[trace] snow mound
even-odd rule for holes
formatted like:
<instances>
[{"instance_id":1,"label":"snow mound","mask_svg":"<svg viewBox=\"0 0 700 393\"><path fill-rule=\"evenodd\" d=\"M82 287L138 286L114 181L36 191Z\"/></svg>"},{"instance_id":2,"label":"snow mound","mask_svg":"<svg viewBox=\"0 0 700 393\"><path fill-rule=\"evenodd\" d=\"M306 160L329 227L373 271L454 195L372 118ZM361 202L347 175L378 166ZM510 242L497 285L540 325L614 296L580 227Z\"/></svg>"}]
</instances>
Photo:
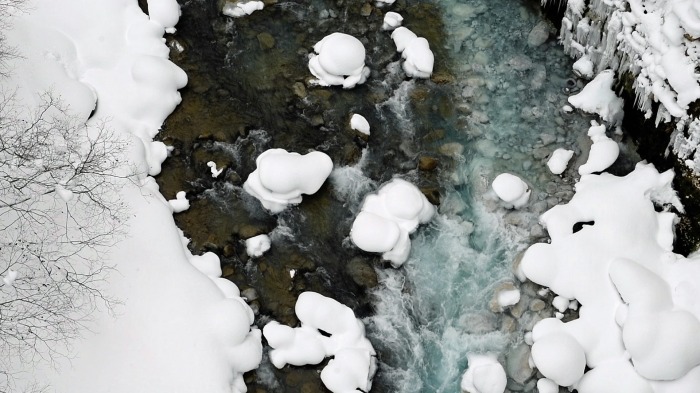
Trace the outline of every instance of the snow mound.
<instances>
[{"instance_id":1,"label":"snow mound","mask_svg":"<svg viewBox=\"0 0 700 393\"><path fill-rule=\"evenodd\" d=\"M363 323L357 319L350 308L332 299L313 292L305 292L300 294L295 307L295 313L301 323L301 327L293 328L282 325L275 321L268 323L263 329L263 334L272 348L270 358L275 367L281 368L288 364L300 366L320 363L325 358L330 356L334 357L321 372L322 383L333 393L345 393L354 392L358 389L366 392L370 391L373 377L376 370L376 354L371 343L367 340Z\"/></svg>"},{"instance_id":2,"label":"snow mound","mask_svg":"<svg viewBox=\"0 0 700 393\"><path fill-rule=\"evenodd\" d=\"M178 22L181 15L179 4L170 0L150 0L148 3L148 13L151 20L159 24L169 33L175 33L175 29L174 27Z\"/></svg>"},{"instance_id":3,"label":"snow mound","mask_svg":"<svg viewBox=\"0 0 700 393\"><path fill-rule=\"evenodd\" d=\"M506 203L507 207L516 209L522 207L528 202L531 191L526 183L521 179L519 177L509 173L502 173L496 177L492 183L492 189L501 200Z\"/></svg>"},{"instance_id":4,"label":"snow mound","mask_svg":"<svg viewBox=\"0 0 700 393\"><path fill-rule=\"evenodd\" d=\"M377 193L368 195L364 201L360 212L354 221L349 235L353 243L362 250L370 252L381 252L384 259L390 261L393 267L399 267L407 260L410 252L410 243L409 234L414 232L420 223L426 223L431 220L435 212L435 208L427 199L416 186L404 180L396 178L381 187Z\"/></svg>"},{"instance_id":5,"label":"snow mound","mask_svg":"<svg viewBox=\"0 0 700 393\"><path fill-rule=\"evenodd\" d=\"M569 97L568 101L571 105L588 113L594 113L599 115L601 119L612 126L617 126L621 125L624 114L624 102L622 98L618 97L612 89L614 78L614 72L611 70L602 71L577 94Z\"/></svg>"},{"instance_id":6,"label":"snow mound","mask_svg":"<svg viewBox=\"0 0 700 393\"><path fill-rule=\"evenodd\" d=\"M571 158L573 157L574 151L561 148L557 148L553 153L547 162L547 166L551 173L558 175L562 174L566 169Z\"/></svg>"},{"instance_id":7,"label":"snow mound","mask_svg":"<svg viewBox=\"0 0 700 393\"><path fill-rule=\"evenodd\" d=\"M586 54L573 63L573 69L575 73L583 78L590 79L594 78L594 67L593 63L590 58Z\"/></svg>"},{"instance_id":8,"label":"snow mound","mask_svg":"<svg viewBox=\"0 0 700 393\"><path fill-rule=\"evenodd\" d=\"M269 250L271 246L271 241L268 235L262 234L250 238L245 241L247 254L251 257L259 257Z\"/></svg>"},{"instance_id":9,"label":"snow mound","mask_svg":"<svg viewBox=\"0 0 700 393\"><path fill-rule=\"evenodd\" d=\"M362 116L358 114L353 114L350 121L350 125L352 129L366 135L370 135L370 126L367 120Z\"/></svg>"},{"instance_id":10,"label":"snow mound","mask_svg":"<svg viewBox=\"0 0 700 393\"><path fill-rule=\"evenodd\" d=\"M311 55L309 59L309 70L317 79L313 82L323 86L327 86L342 85L343 88L349 89L365 82L370 73L369 68L365 66L365 49L362 43L356 38L347 34L335 32L325 37L314 46L314 50L317 55Z\"/></svg>"},{"instance_id":11,"label":"snow mound","mask_svg":"<svg viewBox=\"0 0 700 393\"><path fill-rule=\"evenodd\" d=\"M210 169L211 174L213 178L216 178L223 172L224 168L217 168L217 166L215 162L214 161L210 161L206 163L208 164L207 165Z\"/></svg>"},{"instance_id":12,"label":"snow mound","mask_svg":"<svg viewBox=\"0 0 700 393\"><path fill-rule=\"evenodd\" d=\"M432 75L434 63L434 53L430 50L428 41L424 37L419 37L414 33L405 27L398 27L392 32L391 36L395 43L398 52L402 53L402 58L404 59L403 68L408 76L418 78L428 78Z\"/></svg>"},{"instance_id":13,"label":"snow mound","mask_svg":"<svg viewBox=\"0 0 700 393\"><path fill-rule=\"evenodd\" d=\"M392 30L400 26L404 18L399 14L395 12L390 11L385 14L383 21L382 30Z\"/></svg>"},{"instance_id":14,"label":"snow mound","mask_svg":"<svg viewBox=\"0 0 700 393\"><path fill-rule=\"evenodd\" d=\"M694 392L700 384L700 307L696 299L700 296L700 259L683 257L672 252L675 215L667 210L671 206L682 212L683 208L672 188L673 172L659 173L651 164L639 163L633 172L621 178L609 174L583 175L576 187L576 193L569 203L552 208L541 216L540 221L549 233L552 242L535 244L525 252L520 267L527 278L550 289L559 296L555 298L556 306L563 309L571 298L580 304L579 318L565 323L555 318L547 318L537 323L532 332L532 355L534 363L544 376L562 386L572 386L582 393L619 392ZM574 233L573 227L580 222L593 222ZM655 205L663 207L660 212L655 209Z\"/></svg>"},{"instance_id":15,"label":"snow mound","mask_svg":"<svg viewBox=\"0 0 700 393\"><path fill-rule=\"evenodd\" d=\"M590 174L596 172L602 172L613 164L617 159L619 155L619 145L605 134L606 130L605 126L592 121L592 125L589 129L587 134L593 142L588 157L587 162L579 167L578 171L580 175Z\"/></svg>"},{"instance_id":16,"label":"snow mound","mask_svg":"<svg viewBox=\"0 0 700 393\"><path fill-rule=\"evenodd\" d=\"M261 1L243 1L233 2L227 1L222 8L222 12L224 15L236 18L243 17L251 14L256 11L264 9L264 3Z\"/></svg>"},{"instance_id":17,"label":"snow mound","mask_svg":"<svg viewBox=\"0 0 700 393\"><path fill-rule=\"evenodd\" d=\"M479 354L467 353L468 363L468 368L462 378L460 386L463 392L472 393L504 393L507 381L505 370L493 354Z\"/></svg>"},{"instance_id":18,"label":"snow mound","mask_svg":"<svg viewBox=\"0 0 700 393\"><path fill-rule=\"evenodd\" d=\"M302 156L298 153L288 152L283 149L271 149L262 153L256 160L257 167L255 171L250 174L243 186L244 190L259 200L265 208L274 213L279 213L291 204L299 204L302 200L301 194L313 194L318 191L330 174L333 168L333 164L329 156L321 152L312 152Z\"/></svg>"},{"instance_id":19,"label":"snow mound","mask_svg":"<svg viewBox=\"0 0 700 393\"><path fill-rule=\"evenodd\" d=\"M179 213L187 210L190 206L189 200L186 197L186 191L179 191L176 195L176 199L168 201L173 213Z\"/></svg>"}]
</instances>

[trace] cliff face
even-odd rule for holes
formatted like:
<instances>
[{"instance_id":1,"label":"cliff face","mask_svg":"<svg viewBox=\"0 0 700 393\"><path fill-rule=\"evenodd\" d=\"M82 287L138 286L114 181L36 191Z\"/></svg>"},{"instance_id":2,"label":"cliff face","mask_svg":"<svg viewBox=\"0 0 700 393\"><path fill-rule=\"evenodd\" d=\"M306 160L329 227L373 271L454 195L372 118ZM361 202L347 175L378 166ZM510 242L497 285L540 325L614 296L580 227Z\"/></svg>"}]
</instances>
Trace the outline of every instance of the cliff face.
<instances>
[{"instance_id":1,"label":"cliff face","mask_svg":"<svg viewBox=\"0 0 700 393\"><path fill-rule=\"evenodd\" d=\"M606 69L613 69L616 74L616 90L625 100L624 130L636 143L641 156L663 170L673 168L676 173L675 187L681 194L686 210L677 226L676 251L685 254L696 250L700 244L700 171L700 21L700 2L689 0L661 0L654 2L635 0L542 0L543 11L561 27L559 39L566 53L577 60L573 70L583 78L589 78Z\"/></svg>"}]
</instances>

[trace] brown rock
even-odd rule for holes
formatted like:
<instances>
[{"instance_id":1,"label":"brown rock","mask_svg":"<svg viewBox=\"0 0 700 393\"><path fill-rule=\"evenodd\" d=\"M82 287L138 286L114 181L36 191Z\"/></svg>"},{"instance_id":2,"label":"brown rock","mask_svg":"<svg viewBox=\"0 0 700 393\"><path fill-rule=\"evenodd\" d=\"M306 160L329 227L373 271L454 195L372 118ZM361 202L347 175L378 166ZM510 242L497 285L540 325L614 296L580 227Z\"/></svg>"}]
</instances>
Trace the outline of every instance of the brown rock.
<instances>
[{"instance_id":1,"label":"brown rock","mask_svg":"<svg viewBox=\"0 0 700 393\"><path fill-rule=\"evenodd\" d=\"M422 170L423 171L431 171L437 168L438 164L438 162L435 158L428 156L421 156L419 159L418 165L418 169Z\"/></svg>"},{"instance_id":2,"label":"brown rock","mask_svg":"<svg viewBox=\"0 0 700 393\"><path fill-rule=\"evenodd\" d=\"M430 203L437 206L440 205L441 196L440 193L439 189L435 188L421 188L420 190L426 197Z\"/></svg>"},{"instance_id":3,"label":"brown rock","mask_svg":"<svg viewBox=\"0 0 700 393\"><path fill-rule=\"evenodd\" d=\"M275 47L275 39L270 33L264 32L257 34L257 38L261 48L264 49L270 49L274 47Z\"/></svg>"},{"instance_id":4,"label":"brown rock","mask_svg":"<svg viewBox=\"0 0 700 393\"><path fill-rule=\"evenodd\" d=\"M372 7L369 3L365 3L361 8L360 13L362 16L366 17L370 16L372 11Z\"/></svg>"},{"instance_id":5,"label":"brown rock","mask_svg":"<svg viewBox=\"0 0 700 393\"><path fill-rule=\"evenodd\" d=\"M359 258L353 258L346 266L346 270L355 283L363 287L370 288L375 288L378 284L378 280L377 275L373 267L363 259Z\"/></svg>"}]
</instances>

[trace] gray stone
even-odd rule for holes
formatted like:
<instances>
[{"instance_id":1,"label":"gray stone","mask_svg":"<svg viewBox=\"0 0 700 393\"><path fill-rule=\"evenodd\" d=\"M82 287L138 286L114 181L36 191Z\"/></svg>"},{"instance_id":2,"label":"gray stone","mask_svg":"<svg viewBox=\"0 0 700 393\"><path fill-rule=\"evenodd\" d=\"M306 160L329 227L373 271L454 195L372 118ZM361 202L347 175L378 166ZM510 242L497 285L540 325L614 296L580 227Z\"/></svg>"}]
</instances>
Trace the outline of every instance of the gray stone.
<instances>
[{"instance_id":1,"label":"gray stone","mask_svg":"<svg viewBox=\"0 0 700 393\"><path fill-rule=\"evenodd\" d=\"M244 290L241 292L241 297L245 298L249 303L258 299L258 295L256 290L253 288L249 288Z\"/></svg>"},{"instance_id":2,"label":"gray stone","mask_svg":"<svg viewBox=\"0 0 700 393\"><path fill-rule=\"evenodd\" d=\"M546 303L543 301L539 299L533 299L530 303L529 308L531 311L536 312L542 311L546 307Z\"/></svg>"},{"instance_id":3,"label":"gray stone","mask_svg":"<svg viewBox=\"0 0 700 393\"><path fill-rule=\"evenodd\" d=\"M542 20L529 32L527 42L530 47L537 47L543 44L548 40L550 33L550 24L546 21Z\"/></svg>"},{"instance_id":4,"label":"gray stone","mask_svg":"<svg viewBox=\"0 0 700 393\"><path fill-rule=\"evenodd\" d=\"M262 49L270 49L275 47L275 43L276 43L274 38L271 34L266 32L262 32L257 35L257 37L259 44Z\"/></svg>"},{"instance_id":5,"label":"gray stone","mask_svg":"<svg viewBox=\"0 0 700 393\"><path fill-rule=\"evenodd\" d=\"M529 378L530 379L535 372L529 364L530 348L526 343L522 343L506 354L506 360L505 364L507 373L513 381L523 386Z\"/></svg>"}]
</instances>

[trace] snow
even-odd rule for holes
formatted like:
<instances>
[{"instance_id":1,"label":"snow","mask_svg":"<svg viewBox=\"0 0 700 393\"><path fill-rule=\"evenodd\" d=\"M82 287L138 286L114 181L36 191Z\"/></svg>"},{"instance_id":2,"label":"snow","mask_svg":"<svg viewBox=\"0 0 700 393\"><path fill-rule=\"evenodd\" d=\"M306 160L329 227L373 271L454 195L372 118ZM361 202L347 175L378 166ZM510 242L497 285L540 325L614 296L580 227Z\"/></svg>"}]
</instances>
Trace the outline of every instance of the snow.
<instances>
[{"instance_id":1,"label":"snow","mask_svg":"<svg viewBox=\"0 0 700 393\"><path fill-rule=\"evenodd\" d=\"M492 189L501 200L505 203L508 208L513 208L517 209L525 205L528 201L531 191L526 183L521 179L519 177L509 173L501 173L492 181Z\"/></svg>"},{"instance_id":2,"label":"snow","mask_svg":"<svg viewBox=\"0 0 700 393\"><path fill-rule=\"evenodd\" d=\"M621 125L624 114L624 101L616 95L612 88L614 80L614 73L611 69L601 72L591 81L577 94L569 97L568 102L573 106L586 112L597 114L601 117L601 119L612 126L617 126Z\"/></svg>"},{"instance_id":3,"label":"snow","mask_svg":"<svg viewBox=\"0 0 700 393\"><path fill-rule=\"evenodd\" d=\"M619 145L605 134L606 130L605 126L592 121L587 134L593 142L589 152L588 158L585 164L581 165L578 170L579 174L584 175L603 171L613 164L617 159L619 155Z\"/></svg>"},{"instance_id":4,"label":"snow","mask_svg":"<svg viewBox=\"0 0 700 393\"><path fill-rule=\"evenodd\" d=\"M370 252L381 252L384 259L390 261L393 267L397 268L407 260L410 252L410 243L409 234L413 233L421 223L426 223L431 220L435 212L435 208L427 199L416 186L402 179L396 178L381 187L376 194L366 196L359 213L353 223L350 234L351 241L360 249Z\"/></svg>"},{"instance_id":5,"label":"snow","mask_svg":"<svg viewBox=\"0 0 700 393\"><path fill-rule=\"evenodd\" d=\"M576 61L573 65L573 69L576 74L583 78L588 79L592 79L594 76L594 66L592 62L588 56L584 55Z\"/></svg>"},{"instance_id":6,"label":"snow","mask_svg":"<svg viewBox=\"0 0 700 393\"><path fill-rule=\"evenodd\" d=\"M314 50L317 55L311 55L309 59L309 70L318 79L313 82L323 86L341 85L345 89L349 89L365 82L370 72L369 68L365 66L365 49L363 44L356 38L347 34L336 32L325 37L314 46Z\"/></svg>"},{"instance_id":7,"label":"snow","mask_svg":"<svg viewBox=\"0 0 700 393\"><path fill-rule=\"evenodd\" d=\"M355 392L357 388L366 392L370 391L373 377L376 370L376 354L370 342L365 337L364 325L354 314L350 308L332 299L314 292L305 292L299 295L295 308L295 313L301 323L301 327L293 328L282 325L275 321L268 323L263 329L263 333L271 348L270 359L275 367L281 368L288 364L299 366L320 363L326 357L334 357L321 372L322 383L333 393ZM324 336L321 331L330 336Z\"/></svg>"},{"instance_id":8,"label":"snow","mask_svg":"<svg viewBox=\"0 0 700 393\"><path fill-rule=\"evenodd\" d=\"M391 36L394 41L398 52L402 53L402 58L405 60L402 66L404 70L409 77L420 78L428 78L432 75L434 63L434 53L430 50L428 41L424 37L419 37L414 33L408 29L402 26L397 28L392 32Z\"/></svg>"},{"instance_id":9,"label":"snow","mask_svg":"<svg viewBox=\"0 0 700 393\"><path fill-rule=\"evenodd\" d=\"M367 120L362 116L358 114L353 114L350 121L350 125L352 129L366 135L370 135L370 126Z\"/></svg>"},{"instance_id":10,"label":"snow","mask_svg":"<svg viewBox=\"0 0 700 393\"><path fill-rule=\"evenodd\" d=\"M667 210L672 206L682 213L683 209L671 185L674 176L671 171L660 173L650 164L639 163L633 172L621 178L609 174L583 175L576 187L576 193L569 203L552 208L541 216L540 220L549 233L552 242L532 245L524 254L520 268L527 278L552 290L557 295L552 304L562 312L576 302L580 304L579 319L563 322L555 318L545 318L536 324L532 332L532 355L535 365L544 376L562 386L572 386L582 393L615 392L694 392L700 384L700 308L696 300L700 294L700 258L686 257L672 253L674 214ZM572 226L579 222L594 222L575 233ZM661 206L658 212L653 205Z\"/></svg>"},{"instance_id":11,"label":"snow","mask_svg":"<svg viewBox=\"0 0 700 393\"><path fill-rule=\"evenodd\" d=\"M383 21L382 30L393 30L401 25L403 18L399 13L389 11L385 15Z\"/></svg>"},{"instance_id":12,"label":"snow","mask_svg":"<svg viewBox=\"0 0 700 393\"><path fill-rule=\"evenodd\" d=\"M481 354L467 353L468 363L468 368L462 378L460 386L463 392L474 393L504 393L507 381L505 370L493 354Z\"/></svg>"},{"instance_id":13,"label":"snow","mask_svg":"<svg viewBox=\"0 0 700 393\"><path fill-rule=\"evenodd\" d=\"M520 291L516 289L511 290L505 290L498 293L497 297L497 301L500 307L505 308L517 304L520 300Z\"/></svg>"},{"instance_id":14,"label":"snow","mask_svg":"<svg viewBox=\"0 0 700 393\"><path fill-rule=\"evenodd\" d=\"M186 191L179 191L176 195L176 199L168 201L173 213L179 213L187 210L190 206L189 201L186 197Z\"/></svg>"},{"instance_id":15,"label":"snow","mask_svg":"<svg viewBox=\"0 0 700 393\"><path fill-rule=\"evenodd\" d=\"M545 378L540 378L537 383L537 387L538 393L558 393L559 391L559 387L556 383L549 379Z\"/></svg>"},{"instance_id":16,"label":"snow","mask_svg":"<svg viewBox=\"0 0 700 393\"><path fill-rule=\"evenodd\" d=\"M223 172L224 168L217 168L217 166L215 162L213 161L209 161L208 163L207 161L207 166L210 168L211 174L213 178L216 178Z\"/></svg>"},{"instance_id":17,"label":"snow","mask_svg":"<svg viewBox=\"0 0 700 393\"><path fill-rule=\"evenodd\" d=\"M264 3L261 1L243 1L233 2L227 1L224 5L222 11L224 15L236 18L243 17L251 14L256 11L264 9Z\"/></svg>"},{"instance_id":18,"label":"snow","mask_svg":"<svg viewBox=\"0 0 700 393\"><path fill-rule=\"evenodd\" d=\"M303 194L311 195L318 191L330 174L333 168L333 164L329 156L324 153L315 151L302 156L302 155L282 149L269 149L256 158L257 169L250 174L243 186L244 190L259 200L265 208L274 213L278 213L284 210L288 205L301 203Z\"/></svg>"},{"instance_id":19,"label":"snow","mask_svg":"<svg viewBox=\"0 0 700 393\"><path fill-rule=\"evenodd\" d=\"M271 246L271 241L268 235L262 234L250 238L245 240L247 254L251 257L259 257L269 250Z\"/></svg>"},{"instance_id":20,"label":"snow","mask_svg":"<svg viewBox=\"0 0 700 393\"><path fill-rule=\"evenodd\" d=\"M179 15L179 8L174 0L149 0L150 18L142 12L135 1L105 0L69 0L63 1L35 0L29 12L16 14L10 28L4 31L9 44L18 46L22 56L12 60L13 75L1 81L3 89L13 90L26 106L40 104L39 94L50 89L64 101L78 119L86 119L96 107L91 123L107 119L107 126L129 141L123 160L136 170L136 175L120 180L117 198L127 205L129 234L103 255L104 261L116 271L102 284L105 295L122 301L113 314L101 308L87 324L89 328L67 346L68 358L52 357L26 364L15 364L19 384L48 384L56 391L75 392L183 392L240 393L246 390L242 374L257 367L262 358L261 331L251 327L253 313L241 298L237 286L222 277L217 255L192 256L186 246L186 240L173 222L171 206L160 193L153 177L168 154L165 145L153 140L164 120L181 100L177 90L188 82L185 73L168 60L169 50L162 37L165 29L171 30ZM8 274L2 280L7 284L12 275Z\"/></svg>"},{"instance_id":21,"label":"snow","mask_svg":"<svg viewBox=\"0 0 700 393\"><path fill-rule=\"evenodd\" d=\"M8 286L12 286L14 282L17 278L19 274L18 273L17 271L12 270L8 270L4 278L3 276L3 281L4 285Z\"/></svg>"},{"instance_id":22,"label":"snow","mask_svg":"<svg viewBox=\"0 0 700 393\"><path fill-rule=\"evenodd\" d=\"M573 157L574 151L561 148L559 148L554 151L550 157L547 162L547 166L551 173L558 175L562 174L566 169L571 158Z\"/></svg>"}]
</instances>

